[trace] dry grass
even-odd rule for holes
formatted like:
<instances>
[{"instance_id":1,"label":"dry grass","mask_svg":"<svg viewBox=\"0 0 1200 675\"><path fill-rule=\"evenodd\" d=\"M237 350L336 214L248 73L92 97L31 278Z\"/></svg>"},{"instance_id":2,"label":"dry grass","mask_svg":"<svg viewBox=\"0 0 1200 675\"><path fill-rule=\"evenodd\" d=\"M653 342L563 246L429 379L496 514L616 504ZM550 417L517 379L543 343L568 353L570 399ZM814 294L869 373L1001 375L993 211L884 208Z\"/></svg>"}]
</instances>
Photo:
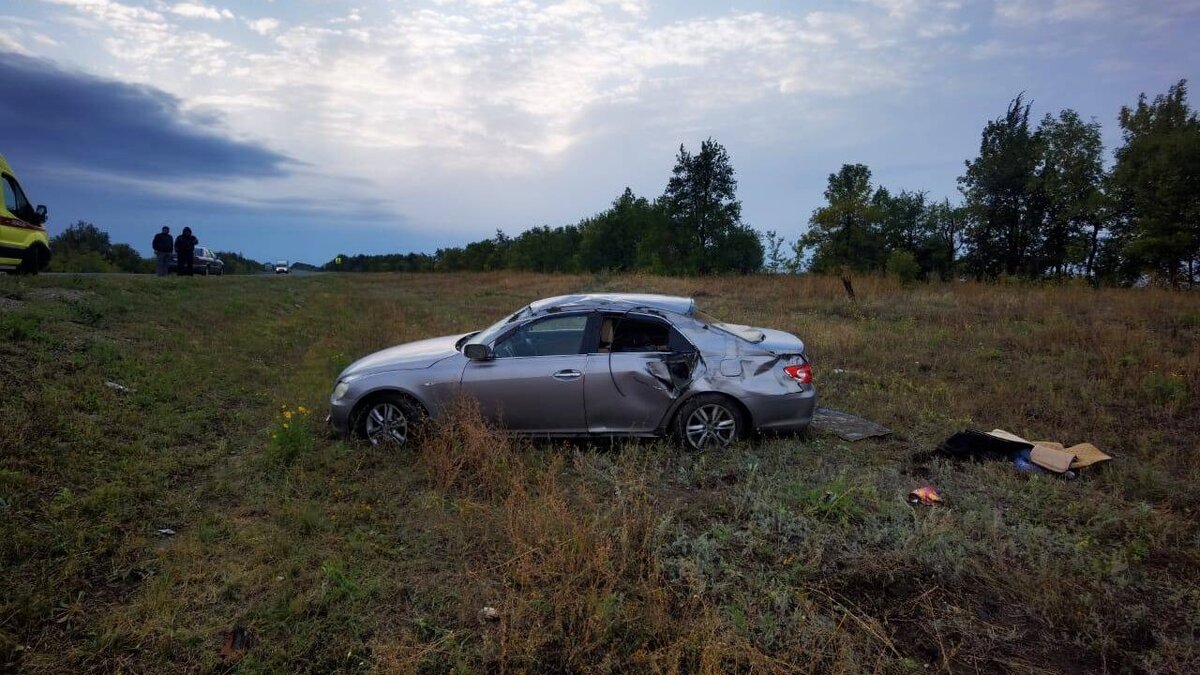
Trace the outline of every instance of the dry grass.
<instances>
[{"instance_id":1,"label":"dry grass","mask_svg":"<svg viewBox=\"0 0 1200 675\"><path fill-rule=\"evenodd\" d=\"M1200 299L1189 293L967 283L905 287L885 279L856 279L859 302L847 303L839 280L815 277L675 278L478 274L167 280L128 278L0 280L0 375L9 385L0 399L0 668L32 672L333 672L1195 672L1200 669L1197 451L1200 429ZM479 327L538 297L591 289L695 294L703 307L730 321L780 327L806 339L824 403L869 416L897 430L890 439L849 445L827 437L759 439L722 454L688 454L663 444L565 446L517 441L488 428L468 402L432 426L419 449L397 453L333 441L314 433L334 374L356 357L394 343ZM1031 437L1095 443L1117 459L1074 483L1027 476L1001 464L959 465L928 454L946 434L967 427L1001 427ZM943 491L945 507L915 510L904 502L906 491L927 482ZM235 625L250 630L254 644L231 663L218 653Z\"/></svg>"}]
</instances>

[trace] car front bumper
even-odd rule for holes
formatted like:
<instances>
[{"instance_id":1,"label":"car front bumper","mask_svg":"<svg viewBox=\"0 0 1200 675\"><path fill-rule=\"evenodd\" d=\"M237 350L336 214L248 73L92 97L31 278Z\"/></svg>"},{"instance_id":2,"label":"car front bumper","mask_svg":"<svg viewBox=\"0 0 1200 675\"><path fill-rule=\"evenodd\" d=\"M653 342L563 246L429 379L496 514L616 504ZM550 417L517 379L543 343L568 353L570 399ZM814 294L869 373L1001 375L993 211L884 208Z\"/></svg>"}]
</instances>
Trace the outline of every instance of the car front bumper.
<instances>
[{"instance_id":1,"label":"car front bumper","mask_svg":"<svg viewBox=\"0 0 1200 675\"><path fill-rule=\"evenodd\" d=\"M335 403L331 403L329 413L327 416L326 421L330 431L334 436L344 438L349 436L352 430L351 413L352 415L352 402L344 399Z\"/></svg>"}]
</instances>

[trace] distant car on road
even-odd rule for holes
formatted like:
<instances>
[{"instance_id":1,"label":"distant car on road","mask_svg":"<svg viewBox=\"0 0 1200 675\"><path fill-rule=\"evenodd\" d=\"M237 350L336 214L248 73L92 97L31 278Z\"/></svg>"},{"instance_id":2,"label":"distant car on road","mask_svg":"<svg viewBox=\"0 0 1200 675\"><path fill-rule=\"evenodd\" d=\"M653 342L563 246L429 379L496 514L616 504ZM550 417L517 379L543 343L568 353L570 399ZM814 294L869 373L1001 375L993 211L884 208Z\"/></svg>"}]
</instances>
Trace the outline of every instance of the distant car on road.
<instances>
[{"instance_id":1,"label":"distant car on road","mask_svg":"<svg viewBox=\"0 0 1200 675\"><path fill-rule=\"evenodd\" d=\"M201 246L197 246L194 250L193 258L194 270L196 274L209 275L223 275L224 262L220 259L216 257L214 252L209 248ZM178 271L178 261L177 254L172 253L169 259L168 266L168 271L174 273Z\"/></svg>"},{"instance_id":2,"label":"distant car on road","mask_svg":"<svg viewBox=\"0 0 1200 675\"><path fill-rule=\"evenodd\" d=\"M692 298L635 294L590 294L553 297L535 302L479 332L429 339L392 347L357 360L338 376L332 393L329 422L337 435L361 435L373 444L405 445L422 418L440 416L459 394L475 398L485 416L513 432L543 436L673 436L690 449L724 448L752 430L797 431L809 426L817 397L803 341L783 331L722 323L698 310Z\"/></svg>"},{"instance_id":3,"label":"distant car on road","mask_svg":"<svg viewBox=\"0 0 1200 675\"><path fill-rule=\"evenodd\" d=\"M289 264L287 260L280 260L275 263L274 270L276 274L290 274L290 269Z\"/></svg>"},{"instance_id":4,"label":"distant car on road","mask_svg":"<svg viewBox=\"0 0 1200 675\"><path fill-rule=\"evenodd\" d=\"M48 266L50 258L49 240L44 224L47 218L46 206L32 207L7 161L0 154L0 183L3 190L3 201L0 205L0 270L21 274L36 274Z\"/></svg>"}]
</instances>

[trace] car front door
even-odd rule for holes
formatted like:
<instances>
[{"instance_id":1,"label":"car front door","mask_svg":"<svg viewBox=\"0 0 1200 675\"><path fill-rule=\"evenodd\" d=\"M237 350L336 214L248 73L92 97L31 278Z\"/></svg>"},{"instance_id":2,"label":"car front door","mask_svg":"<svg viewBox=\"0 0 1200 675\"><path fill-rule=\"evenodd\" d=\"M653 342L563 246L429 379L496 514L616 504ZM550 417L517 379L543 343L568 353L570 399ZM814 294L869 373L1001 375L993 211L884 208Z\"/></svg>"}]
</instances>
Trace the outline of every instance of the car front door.
<instances>
[{"instance_id":1,"label":"car front door","mask_svg":"<svg viewBox=\"0 0 1200 675\"><path fill-rule=\"evenodd\" d=\"M31 226L21 218L28 209L28 202L16 181L12 176L3 173L0 177L0 186L3 190L4 201L3 208L0 212L0 264L9 265L18 265L25 252L24 241Z\"/></svg>"},{"instance_id":2,"label":"car front door","mask_svg":"<svg viewBox=\"0 0 1200 675\"><path fill-rule=\"evenodd\" d=\"M610 315L599 318L599 338L591 350L585 372L585 403L589 432L600 434L643 434L653 432L660 427L671 404L689 383L696 363L695 350L669 323L657 317L633 315Z\"/></svg>"},{"instance_id":3,"label":"car front door","mask_svg":"<svg viewBox=\"0 0 1200 675\"><path fill-rule=\"evenodd\" d=\"M499 338L492 347L494 358L467 362L461 380L461 391L477 400L485 417L514 431L533 433L564 434L585 433L587 428L584 410L584 373L588 357L583 346L591 313L579 313L540 318L521 325Z\"/></svg>"}]
</instances>

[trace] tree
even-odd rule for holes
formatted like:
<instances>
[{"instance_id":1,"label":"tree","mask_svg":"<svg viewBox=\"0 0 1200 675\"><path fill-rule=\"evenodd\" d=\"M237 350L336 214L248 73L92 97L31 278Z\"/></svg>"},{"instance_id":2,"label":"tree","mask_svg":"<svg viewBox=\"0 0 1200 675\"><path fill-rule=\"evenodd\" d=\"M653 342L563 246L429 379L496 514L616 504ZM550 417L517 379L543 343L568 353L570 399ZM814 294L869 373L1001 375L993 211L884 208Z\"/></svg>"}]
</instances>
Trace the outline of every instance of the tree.
<instances>
[{"instance_id":1,"label":"tree","mask_svg":"<svg viewBox=\"0 0 1200 675\"><path fill-rule=\"evenodd\" d=\"M1004 116L988 122L982 134L979 157L966 163L967 172L958 181L971 217L966 237L969 248L967 265L978 278L994 278L1000 275L1035 275L1038 268L1035 256L1042 218L1041 204L1035 192L1036 171L1041 160L1041 141L1029 128L1029 106L1021 94L1013 100Z\"/></svg>"},{"instance_id":2,"label":"tree","mask_svg":"<svg viewBox=\"0 0 1200 675\"><path fill-rule=\"evenodd\" d=\"M1047 113L1036 131L1041 140L1042 162L1035 182L1045 210L1039 258L1044 270L1058 277L1067 275L1072 267L1083 267L1090 276L1090 264L1102 223L1101 210L1102 197L1101 190L1104 174L1102 158L1103 150L1100 125L1094 121L1084 123L1076 111L1066 109L1056 119Z\"/></svg>"},{"instance_id":3,"label":"tree","mask_svg":"<svg viewBox=\"0 0 1200 675\"><path fill-rule=\"evenodd\" d=\"M833 273L864 272L882 270L886 256L884 240L879 231L880 208L871 183L871 171L867 166L860 164L845 164L837 173L829 175L827 188L824 193L827 204L815 210L810 217L810 228L798 241L795 248L798 256L808 249L814 249L809 267L814 272Z\"/></svg>"},{"instance_id":4,"label":"tree","mask_svg":"<svg viewBox=\"0 0 1200 675\"><path fill-rule=\"evenodd\" d=\"M577 264L580 269L595 272L606 270L617 272L630 271L637 267L639 242L649 233L661 232L669 229L670 224L663 210L643 197L636 196L630 188L626 187L623 193L615 199L609 209L580 222L578 227L580 238L577 255Z\"/></svg>"},{"instance_id":5,"label":"tree","mask_svg":"<svg viewBox=\"0 0 1200 675\"><path fill-rule=\"evenodd\" d=\"M1119 116L1124 145L1117 149L1112 184L1118 213L1114 226L1114 237L1123 254L1138 268L1155 273L1177 288L1185 279L1189 284L1196 284L1200 251L1200 120L1188 104L1186 80L1182 80L1149 103L1143 92L1135 108L1123 107Z\"/></svg>"},{"instance_id":6,"label":"tree","mask_svg":"<svg viewBox=\"0 0 1200 675\"><path fill-rule=\"evenodd\" d=\"M929 230L927 235L926 246L929 253L928 271L936 274L943 280L953 279L957 273L957 259L966 225L967 217L966 208L962 206L953 206L947 198L941 202L928 205L926 215Z\"/></svg>"},{"instance_id":7,"label":"tree","mask_svg":"<svg viewBox=\"0 0 1200 675\"><path fill-rule=\"evenodd\" d=\"M80 254L90 252L95 252L106 258L110 253L112 246L109 234L92 223L80 220L68 227L61 233L52 239L52 248L55 255L66 255L74 253Z\"/></svg>"},{"instance_id":8,"label":"tree","mask_svg":"<svg viewBox=\"0 0 1200 675\"><path fill-rule=\"evenodd\" d=\"M126 244L112 244L108 233L91 223L81 220L70 226L51 240L51 270L62 272L137 272L148 271L147 267L134 249Z\"/></svg>"},{"instance_id":9,"label":"tree","mask_svg":"<svg viewBox=\"0 0 1200 675\"><path fill-rule=\"evenodd\" d=\"M792 261L785 252L786 240L774 230L768 230L765 234L765 259L764 270L770 273L775 274L791 271Z\"/></svg>"},{"instance_id":10,"label":"tree","mask_svg":"<svg viewBox=\"0 0 1200 675\"><path fill-rule=\"evenodd\" d=\"M681 144L673 172L661 201L663 207L671 222L669 237L658 236L658 263L670 271L706 274L723 271L744 271L756 258L760 266L763 254L761 243L755 233L741 223L741 203L736 198L737 183L727 150L710 137L701 143L700 152L693 155Z\"/></svg>"}]
</instances>

